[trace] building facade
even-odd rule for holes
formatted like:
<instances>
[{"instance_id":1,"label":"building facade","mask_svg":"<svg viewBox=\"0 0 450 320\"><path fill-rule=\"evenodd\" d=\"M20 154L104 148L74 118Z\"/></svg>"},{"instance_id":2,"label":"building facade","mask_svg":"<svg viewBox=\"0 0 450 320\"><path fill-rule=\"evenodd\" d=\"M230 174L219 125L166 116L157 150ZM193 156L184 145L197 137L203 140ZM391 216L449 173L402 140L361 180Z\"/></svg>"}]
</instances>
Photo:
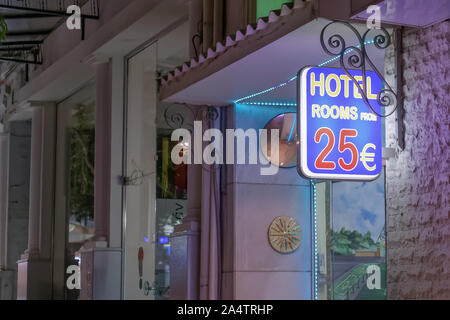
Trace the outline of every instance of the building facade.
<instances>
[{"instance_id":1,"label":"building facade","mask_svg":"<svg viewBox=\"0 0 450 320\"><path fill-rule=\"evenodd\" d=\"M79 30L75 15L54 3L34 8L31 2L18 8L0 7L9 31L1 45L0 114L0 299L128 300L207 299L449 299L448 156L448 17L448 1L443 0L427 10L419 1L343 1L339 7L331 0L300 1L236 0L203 1L199 0L91 0L82 2ZM350 22L361 35L367 30L367 7L376 4L381 11L381 22L393 41L386 50L377 50L372 42L366 44L375 66L402 100L397 112L383 121L383 168L379 178L371 182L345 182L305 179L297 172L297 72L305 66L340 68L338 58L331 59L320 45L321 32L332 20ZM221 139L226 152L208 154L220 163L198 162L193 158ZM268 151L274 140L261 134L260 130L279 129L280 154L277 162ZM192 135L190 141L174 139L173 133L180 129ZM292 246L281 246L279 232L289 233ZM174 151L189 161L174 164ZM338 28L334 31L347 38L352 33ZM245 147L239 150L239 133Z\"/></svg>"},{"instance_id":2,"label":"building facade","mask_svg":"<svg viewBox=\"0 0 450 320\"><path fill-rule=\"evenodd\" d=\"M157 108L157 83L159 74L188 58L188 6L182 1L84 1L81 10L83 23L80 30L67 27L74 15L65 13L68 6L59 7L56 1L41 7L38 3L12 4L20 8L10 9L6 3L2 8L9 32L1 48L18 61L18 56L29 63L10 62L5 55L2 65L2 207L1 295L3 299L116 299L135 297L136 293L127 288L122 271L132 267L123 261L129 252L123 249L130 240L122 234L124 219L122 213L124 138L126 136L124 106ZM22 50L25 44L34 44L38 60L33 60L33 54ZM50 29L39 38L35 36L45 28ZM153 149L148 157L157 157ZM155 138L152 148L156 149L156 136L150 135ZM133 90L131 96L126 95L128 89Z\"/></svg>"}]
</instances>

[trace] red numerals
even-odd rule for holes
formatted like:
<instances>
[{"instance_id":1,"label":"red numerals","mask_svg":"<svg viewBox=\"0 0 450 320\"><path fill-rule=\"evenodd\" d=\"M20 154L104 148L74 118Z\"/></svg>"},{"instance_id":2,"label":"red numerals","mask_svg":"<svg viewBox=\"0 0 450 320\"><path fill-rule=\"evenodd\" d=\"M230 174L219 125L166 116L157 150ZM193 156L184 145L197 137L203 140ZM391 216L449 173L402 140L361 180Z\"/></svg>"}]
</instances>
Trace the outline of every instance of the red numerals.
<instances>
[{"instance_id":1,"label":"red numerals","mask_svg":"<svg viewBox=\"0 0 450 320\"><path fill-rule=\"evenodd\" d=\"M347 141L347 138L352 138L357 137L358 131L354 129L342 129L340 132L338 148L339 152L343 153L350 150L351 156L351 160L349 163L345 162L343 158L338 158L338 163L341 168L346 171L350 171L356 168L359 159L359 155L358 151L356 147L353 143ZM333 161L325 161L326 157L331 153L334 147L335 143L335 137L333 131L329 128L324 127L318 129L315 135L314 139L316 143L320 143L324 135L328 137L328 142L326 146L317 158L315 162L315 166L317 169L328 170L332 170L336 168L336 163Z\"/></svg>"},{"instance_id":2,"label":"red numerals","mask_svg":"<svg viewBox=\"0 0 450 320\"><path fill-rule=\"evenodd\" d=\"M357 137L358 133L357 130L353 129L342 129L340 133L339 146L339 151L340 153L344 153L344 151L348 150L350 151L352 156L351 160L349 164L346 163L343 158L339 158L338 162L340 166L343 170L350 171L354 169L357 166L358 162L358 151L356 147L353 143L349 142L346 142L346 138L349 137Z\"/></svg>"},{"instance_id":3,"label":"red numerals","mask_svg":"<svg viewBox=\"0 0 450 320\"><path fill-rule=\"evenodd\" d=\"M316 133L315 138L315 142L319 144L321 140L323 135L326 135L328 138L328 144L320 154L316 160L315 163L315 167L318 169L335 169L336 165L334 162L330 161L325 161L325 159L333 149L335 142L335 137L333 131L328 128L320 128Z\"/></svg>"}]
</instances>

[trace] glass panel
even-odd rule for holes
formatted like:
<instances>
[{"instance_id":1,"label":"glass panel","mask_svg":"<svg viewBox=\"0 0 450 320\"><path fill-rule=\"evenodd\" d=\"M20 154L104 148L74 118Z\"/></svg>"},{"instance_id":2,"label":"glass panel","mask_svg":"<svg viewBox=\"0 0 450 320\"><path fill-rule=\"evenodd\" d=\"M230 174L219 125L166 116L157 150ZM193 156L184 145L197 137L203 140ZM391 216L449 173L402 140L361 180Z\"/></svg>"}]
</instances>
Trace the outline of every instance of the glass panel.
<instances>
[{"instance_id":1,"label":"glass panel","mask_svg":"<svg viewBox=\"0 0 450 320\"><path fill-rule=\"evenodd\" d=\"M159 102L157 80L160 76L188 59L189 45L189 30L187 22L170 32L154 44L144 49L128 60L127 142L126 157L127 170L126 174L130 180L125 192L125 227L124 298L129 299L161 300L170 298L170 271L169 267L170 247L170 236L173 232L175 225L181 223L186 211L187 181L187 169L185 165L172 165L171 152L175 144L170 138L174 127L167 124L166 107L172 106L178 120L178 105ZM182 114L183 119L189 120Z\"/></svg>"},{"instance_id":2,"label":"glass panel","mask_svg":"<svg viewBox=\"0 0 450 320\"><path fill-rule=\"evenodd\" d=\"M171 141L171 135L174 127L167 124L167 107L174 107L169 111L177 114L170 119L190 121L184 112L179 112L179 107L187 109L184 106L159 102L157 80L160 76L188 59L189 45L188 36L189 30L187 22L170 32L157 42L144 49L128 60L127 126L126 157L128 184L125 193L125 230L124 295L125 299L163 300L170 298L170 236L173 232L175 224L180 224L186 212L187 180L187 167L183 165L172 165L171 152L176 143Z\"/></svg>"},{"instance_id":3,"label":"glass panel","mask_svg":"<svg viewBox=\"0 0 450 320\"><path fill-rule=\"evenodd\" d=\"M338 300L379 300L386 299L386 271L385 202L385 174L383 169L381 176L373 182L324 182L316 184L316 210L317 232L318 287L317 298L321 300L333 299Z\"/></svg>"},{"instance_id":4,"label":"glass panel","mask_svg":"<svg viewBox=\"0 0 450 320\"><path fill-rule=\"evenodd\" d=\"M156 227L156 151L157 147L156 132L156 114L157 98L156 75L156 45L151 45L128 60L127 147L127 159L126 159L128 183L126 190L125 213L125 251L124 274L124 299L146 299L153 300L155 296L155 247L157 240Z\"/></svg>"},{"instance_id":5,"label":"glass panel","mask_svg":"<svg viewBox=\"0 0 450 320\"><path fill-rule=\"evenodd\" d=\"M383 171L382 175L376 180L372 182L342 182L334 183L332 196L333 206L333 217L331 243L331 249L333 257L333 299L338 300L344 299L357 300L381 300L386 299L386 276L385 197L385 180Z\"/></svg>"},{"instance_id":6,"label":"glass panel","mask_svg":"<svg viewBox=\"0 0 450 320\"><path fill-rule=\"evenodd\" d=\"M168 299L170 292L170 250L171 246L170 241L170 237L174 230L174 226L181 223L186 213L187 181L187 166L184 164L178 165L174 165L171 160L171 153L173 148L178 142L171 142L171 132L160 128L164 125L158 122L158 126L157 173L157 191L156 214L156 228L157 240L156 244L155 279L155 299ZM159 103L158 110L160 111L165 106Z\"/></svg>"},{"instance_id":7,"label":"glass panel","mask_svg":"<svg viewBox=\"0 0 450 320\"><path fill-rule=\"evenodd\" d=\"M68 203L68 212L69 217L67 254L66 267L73 265L78 265L80 261L80 255L79 250L86 241L93 237L94 231L94 183L95 137L95 101L85 101L85 103L77 103L72 110L72 126L67 129L68 146L69 150L67 159L68 161L68 178L69 182ZM79 294L78 290L68 290L67 299L78 299Z\"/></svg>"},{"instance_id":8,"label":"glass panel","mask_svg":"<svg viewBox=\"0 0 450 320\"><path fill-rule=\"evenodd\" d=\"M66 273L70 266L79 266L81 261L79 250L86 241L93 237L94 231L94 167L95 145L95 83L90 83L87 87L81 90L63 102L58 107L58 135L57 158L57 169L60 173L57 178L56 212L65 212L64 216L60 215L55 221L55 237L60 244L55 244L55 259L57 264L59 256L58 252L64 248L64 299L75 300L79 298L79 289L66 286L67 277L74 272ZM62 226L64 226L64 233L60 232ZM58 270L61 267L57 265Z\"/></svg>"},{"instance_id":9,"label":"glass panel","mask_svg":"<svg viewBox=\"0 0 450 320\"><path fill-rule=\"evenodd\" d=\"M172 149L179 143L177 142L171 141L171 131L158 128L157 154L157 179L158 183L157 188L157 197L160 199L186 199L187 195L187 165L185 164L175 165L171 160L171 155ZM158 122L158 127L161 125Z\"/></svg>"}]
</instances>

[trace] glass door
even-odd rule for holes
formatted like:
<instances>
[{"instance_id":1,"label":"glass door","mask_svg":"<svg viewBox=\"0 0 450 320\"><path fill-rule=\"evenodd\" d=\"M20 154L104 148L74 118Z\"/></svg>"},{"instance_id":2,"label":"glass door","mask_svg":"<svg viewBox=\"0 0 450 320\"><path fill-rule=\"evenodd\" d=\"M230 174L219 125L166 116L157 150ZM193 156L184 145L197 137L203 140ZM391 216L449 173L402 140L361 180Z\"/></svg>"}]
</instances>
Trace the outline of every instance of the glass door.
<instances>
[{"instance_id":1,"label":"glass door","mask_svg":"<svg viewBox=\"0 0 450 320\"><path fill-rule=\"evenodd\" d=\"M124 276L124 299L161 300L168 299L170 295L170 237L174 230L174 225L181 223L186 211L187 185L187 165L174 165L171 160L172 147L180 143L171 141L171 135L174 128L167 122L167 114L173 111L187 121L189 116L183 106L159 102L157 83L157 77L161 72L161 65L157 64L157 46L155 42L128 58L126 62L126 94L126 131L124 195L124 260L123 264Z\"/></svg>"},{"instance_id":2,"label":"glass door","mask_svg":"<svg viewBox=\"0 0 450 320\"><path fill-rule=\"evenodd\" d=\"M152 44L131 57L127 59L126 109L127 114L126 127L126 155L124 215L124 299L133 299L154 300L153 290L155 281L155 248L157 239L156 230L156 178L157 136L156 121L157 99L156 64L157 51L156 44Z\"/></svg>"}]
</instances>

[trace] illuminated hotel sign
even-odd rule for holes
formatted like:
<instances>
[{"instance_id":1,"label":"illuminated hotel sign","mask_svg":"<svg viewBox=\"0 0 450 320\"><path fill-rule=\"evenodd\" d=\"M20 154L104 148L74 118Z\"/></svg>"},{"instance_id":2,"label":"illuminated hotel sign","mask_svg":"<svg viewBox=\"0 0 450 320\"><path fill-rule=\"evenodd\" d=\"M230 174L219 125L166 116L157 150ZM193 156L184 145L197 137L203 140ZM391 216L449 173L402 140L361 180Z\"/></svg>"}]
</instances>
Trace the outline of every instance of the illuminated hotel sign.
<instances>
[{"instance_id":1,"label":"illuminated hotel sign","mask_svg":"<svg viewBox=\"0 0 450 320\"><path fill-rule=\"evenodd\" d=\"M382 128L381 119L371 112L365 103L358 89L349 76L341 69L312 67L306 67L298 73L298 98L299 130L300 144L298 162L299 173L305 178L316 179L370 181L376 179L382 171L382 140L381 136ZM382 91L383 85L376 73L366 71L367 97L375 107L375 111L381 114L381 108L376 101L378 92ZM362 71L352 70L348 72L362 84Z\"/></svg>"}]
</instances>

